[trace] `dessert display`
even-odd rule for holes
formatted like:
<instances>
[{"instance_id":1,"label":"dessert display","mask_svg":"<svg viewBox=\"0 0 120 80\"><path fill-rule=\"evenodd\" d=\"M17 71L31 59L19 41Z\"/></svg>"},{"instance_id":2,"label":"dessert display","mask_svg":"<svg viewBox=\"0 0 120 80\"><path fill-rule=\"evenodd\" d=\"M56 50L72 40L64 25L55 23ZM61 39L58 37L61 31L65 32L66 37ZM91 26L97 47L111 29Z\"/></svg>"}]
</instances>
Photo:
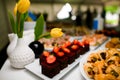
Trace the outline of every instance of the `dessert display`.
<instances>
[{"instance_id":1,"label":"dessert display","mask_svg":"<svg viewBox=\"0 0 120 80\"><path fill-rule=\"evenodd\" d=\"M76 26L74 27L70 28L72 27L67 28L69 27L63 28L64 33L68 35L75 36L83 36L89 34L90 34L91 31L86 27L84 26Z\"/></svg>"},{"instance_id":2,"label":"dessert display","mask_svg":"<svg viewBox=\"0 0 120 80\"><path fill-rule=\"evenodd\" d=\"M107 29L103 30L99 30L98 32L98 30L94 32L97 34L103 34L110 37L120 37L120 32L117 31L112 29L108 30Z\"/></svg>"},{"instance_id":3,"label":"dessert display","mask_svg":"<svg viewBox=\"0 0 120 80\"><path fill-rule=\"evenodd\" d=\"M49 38L43 38L39 39L39 42L43 43L45 48L53 48L55 46L60 46L61 45L70 39L70 36L61 36L63 37L53 38L55 37Z\"/></svg>"},{"instance_id":4,"label":"dessert display","mask_svg":"<svg viewBox=\"0 0 120 80\"><path fill-rule=\"evenodd\" d=\"M105 47L108 48L116 48L120 49L120 38L116 37L112 37L114 38L110 38L112 39L106 43Z\"/></svg>"},{"instance_id":5,"label":"dessert display","mask_svg":"<svg viewBox=\"0 0 120 80\"><path fill-rule=\"evenodd\" d=\"M77 40L75 40L71 42L70 41L66 41L63 45L59 46L55 46L52 51L42 51L44 52L40 55L39 59L39 63L41 66L42 74L46 75L47 77L52 78L56 75L62 70L68 66L69 65L73 63L79 56L83 54L89 50L89 43L85 42L81 42Z\"/></svg>"},{"instance_id":6,"label":"dessert display","mask_svg":"<svg viewBox=\"0 0 120 80\"><path fill-rule=\"evenodd\" d=\"M106 39L107 41L107 37L105 35L101 34L92 34L90 35L91 34L83 36L82 41L88 41L89 42L91 46L96 46L102 44Z\"/></svg>"},{"instance_id":7,"label":"dessert display","mask_svg":"<svg viewBox=\"0 0 120 80\"><path fill-rule=\"evenodd\" d=\"M101 50L100 50L96 52L91 53L87 58L87 62L85 63L84 64L84 70L87 75L90 79L99 80L120 80L120 50L113 48L109 48L111 49Z\"/></svg>"}]
</instances>

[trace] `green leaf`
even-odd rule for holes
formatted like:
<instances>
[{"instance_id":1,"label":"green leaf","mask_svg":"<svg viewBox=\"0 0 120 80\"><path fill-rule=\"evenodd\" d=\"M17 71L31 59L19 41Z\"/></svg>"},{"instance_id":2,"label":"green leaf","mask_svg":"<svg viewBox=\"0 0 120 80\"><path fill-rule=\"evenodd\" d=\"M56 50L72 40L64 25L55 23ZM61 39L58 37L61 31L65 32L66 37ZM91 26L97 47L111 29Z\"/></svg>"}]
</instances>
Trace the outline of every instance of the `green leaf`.
<instances>
[{"instance_id":1,"label":"green leaf","mask_svg":"<svg viewBox=\"0 0 120 80\"><path fill-rule=\"evenodd\" d=\"M24 22L28 15L28 12L25 13L20 15L20 26L19 37L22 37L23 35L24 26Z\"/></svg>"},{"instance_id":2,"label":"green leaf","mask_svg":"<svg viewBox=\"0 0 120 80\"><path fill-rule=\"evenodd\" d=\"M40 35L42 35L44 27L44 18L42 14L41 14L39 18L37 19L36 24L34 29L35 39L36 40L38 40Z\"/></svg>"},{"instance_id":3,"label":"green leaf","mask_svg":"<svg viewBox=\"0 0 120 80\"><path fill-rule=\"evenodd\" d=\"M13 33L17 33L17 32L14 19L13 15L9 12L8 13L9 17L12 28Z\"/></svg>"},{"instance_id":4,"label":"green leaf","mask_svg":"<svg viewBox=\"0 0 120 80\"><path fill-rule=\"evenodd\" d=\"M51 38L51 37L49 32L47 32L39 36L39 39L44 37L45 38Z\"/></svg>"}]
</instances>

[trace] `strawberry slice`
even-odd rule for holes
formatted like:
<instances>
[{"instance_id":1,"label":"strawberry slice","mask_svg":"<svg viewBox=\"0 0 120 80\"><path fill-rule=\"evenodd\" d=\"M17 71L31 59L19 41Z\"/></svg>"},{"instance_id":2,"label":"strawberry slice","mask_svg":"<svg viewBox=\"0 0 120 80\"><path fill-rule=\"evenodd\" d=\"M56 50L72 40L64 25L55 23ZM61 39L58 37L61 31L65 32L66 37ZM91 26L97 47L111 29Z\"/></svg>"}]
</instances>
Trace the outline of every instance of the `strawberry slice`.
<instances>
[{"instance_id":1,"label":"strawberry slice","mask_svg":"<svg viewBox=\"0 0 120 80\"><path fill-rule=\"evenodd\" d=\"M69 41L67 41L65 42L66 46L70 46L71 44L71 42Z\"/></svg>"},{"instance_id":2,"label":"strawberry slice","mask_svg":"<svg viewBox=\"0 0 120 80\"><path fill-rule=\"evenodd\" d=\"M73 45L71 47L73 50L77 50L78 49L78 45Z\"/></svg>"},{"instance_id":3,"label":"strawberry slice","mask_svg":"<svg viewBox=\"0 0 120 80\"><path fill-rule=\"evenodd\" d=\"M73 44L78 44L79 42L76 38L73 42Z\"/></svg>"},{"instance_id":4,"label":"strawberry slice","mask_svg":"<svg viewBox=\"0 0 120 80\"><path fill-rule=\"evenodd\" d=\"M84 46L83 42L79 42L79 46L85 47Z\"/></svg>"},{"instance_id":5,"label":"strawberry slice","mask_svg":"<svg viewBox=\"0 0 120 80\"><path fill-rule=\"evenodd\" d=\"M59 53L58 52L60 48L56 46L55 46L53 50L55 53Z\"/></svg>"},{"instance_id":6,"label":"strawberry slice","mask_svg":"<svg viewBox=\"0 0 120 80\"><path fill-rule=\"evenodd\" d=\"M50 64L56 61L56 57L54 55L50 55L46 58L47 62L48 63Z\"/></svg>"},{"instance_id":7,"label":"strawberry slice","mask_svg":"<svg viewBox=\"0 0 120 80\"><path fill-rule=\"evenodd\" d=\"M64 44L60 47L62 48L66 48L67 46L68 45Z\"/></svg>"},{"instance_id":8,"label":"strawberry slice","mask_svg":"<svg viewBox=\"0 0 120 80\"><path fill-rule=\"evenodd\" d=\"M61 57L62 56L64 55L64 52L58 52L57 55Z\"/></svg>"},{"instance_id":9,"label":"strawberry slice","mask_svg":"<svg viewBox=\"0 0 120 80\"><path fill-rule=\"evenodd\" d=\"M85 40L82 42L85 44L89 44L89 41Z\"/></svg>"},{"instance_id":10,"label":"strawberry slice","mask_svg":"<svg viewBox=\"0 0 120 80\"><path fill-rule=\"evenodd\" d=\"M67 53L70 53L70 50L67 48L63 48L63 51Z\"/></svg>"},{"instance_id":11,"label":"strawberry slice","mask_svg":"<svg viewBox=\"0 0 120 80\"><path fill-rule=\"evenodd\" d=\"M43 54L43 55L47 57L51 54L47 51L44 51Z\"/></svg>"}]
</instances>

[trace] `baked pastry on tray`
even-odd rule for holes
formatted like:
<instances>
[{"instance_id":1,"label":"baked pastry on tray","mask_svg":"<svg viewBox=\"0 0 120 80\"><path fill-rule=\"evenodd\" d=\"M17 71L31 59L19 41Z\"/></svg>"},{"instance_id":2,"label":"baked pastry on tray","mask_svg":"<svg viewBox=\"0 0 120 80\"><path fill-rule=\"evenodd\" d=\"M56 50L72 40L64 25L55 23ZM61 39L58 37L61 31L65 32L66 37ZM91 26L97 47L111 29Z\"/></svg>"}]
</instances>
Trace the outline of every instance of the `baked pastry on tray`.
<instances>
[{"instance_id":1,"label":"baked pastry on tray","mask_svg":"<svg viewBox=\"0 0 120 80\"><path fill-rule=\"evenodd\" d=\"M92 53L88 56L87 61L84 65L84 68L85 72L89 78L96 80L120 80L120 50L113 48L109 48L111 49L101 50L100 50L96 52Z\"/></svg>"}]
</instances>

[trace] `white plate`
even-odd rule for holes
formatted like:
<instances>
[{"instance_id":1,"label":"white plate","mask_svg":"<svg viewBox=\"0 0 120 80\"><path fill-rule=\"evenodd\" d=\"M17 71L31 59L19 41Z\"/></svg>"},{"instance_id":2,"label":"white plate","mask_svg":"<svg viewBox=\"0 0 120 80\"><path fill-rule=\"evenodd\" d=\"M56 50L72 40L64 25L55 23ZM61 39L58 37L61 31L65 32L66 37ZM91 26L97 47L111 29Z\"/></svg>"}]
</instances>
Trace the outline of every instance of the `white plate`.
<instances>
[{"instance_id":1,"label":"white plate","mask_svg":"<svg viewBox=\"0 0 120 80\"><path fill-rule=\"evenodd\" d=\"M61 78L71 70L80 62L81 57L80 57L76 59L72 64L68 65L69 66L60 71L61 72L52 78L50 78L41 73L41 67L39 63L39 59L37 59L32 63L25 66L25 70L26 69L33 73L39 77L45 80L59 80Z\"/></svg>"},{"instance_id":2,"label":"white plate","mask_svg":"<svg viewBox=\"0 0 120 80\"><path fill-rule=\"evenodd\" d=\"M84 70L84 65L87 61L88 56L91 54L91 51L89 52L82 57L79 64L79 68L80 72L85 79L86 80L92 80L94 79L90 79L87 75Z\"/></svg>"}]
</instances>

